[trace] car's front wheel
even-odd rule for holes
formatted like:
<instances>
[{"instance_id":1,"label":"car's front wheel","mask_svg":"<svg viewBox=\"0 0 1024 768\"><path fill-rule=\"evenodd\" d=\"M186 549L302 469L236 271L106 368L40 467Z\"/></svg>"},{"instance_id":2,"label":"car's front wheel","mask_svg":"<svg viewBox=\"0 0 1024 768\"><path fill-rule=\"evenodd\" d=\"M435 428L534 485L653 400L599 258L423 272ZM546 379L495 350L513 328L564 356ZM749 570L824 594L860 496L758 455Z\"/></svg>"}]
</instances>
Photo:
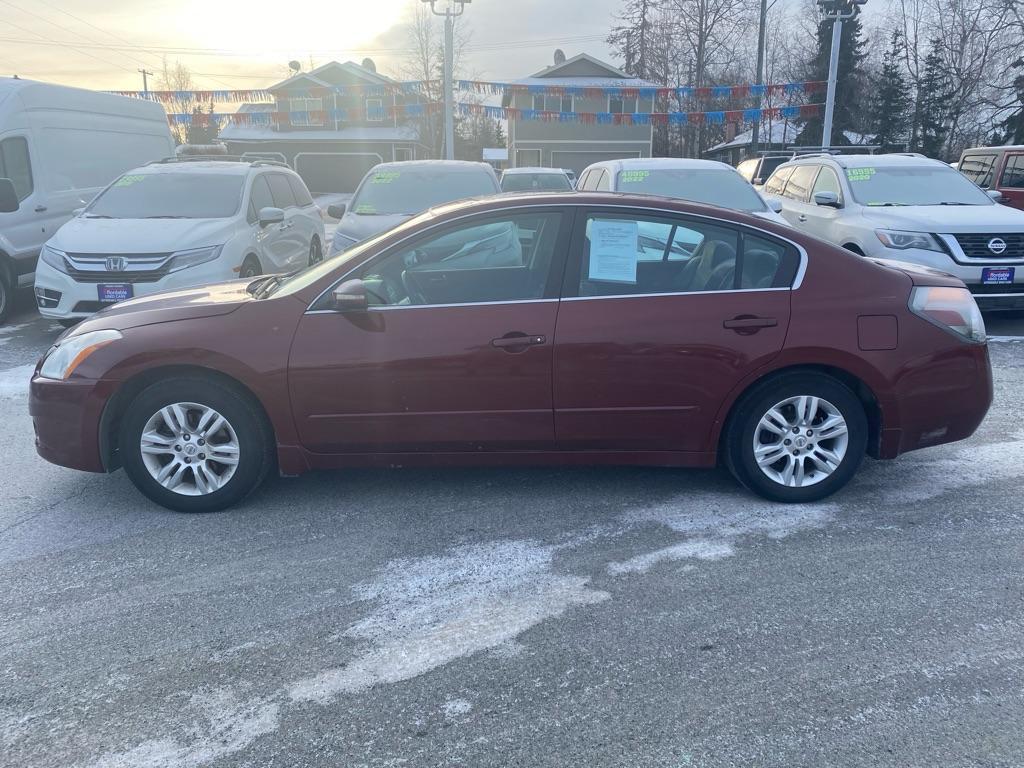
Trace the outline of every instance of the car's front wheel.
<instances>
[{"instance_id":1,"label":"car's front wheel","mask_svg":"<svg viewBox=\"0 0 1024 768\"><path fill-rule=\"evenodd\" d=\"M763 497L780 502L811 502L827 497L841 488L853 477L863 458L867 446L868 425L864 407L855 394L843 383L829 376L813 373L796 373L771 380L751 391L738 405L731 420L725 446L727 466L741 483Z\"/></svg>"},{"instance_id":2,"label":"car's front wheel","mask_svg":"<svg viewBox=\"0 0 1024 768\"><path fill-rule=\"evenodd\" d=\"M323 259L323 253L319 238L314 237L311 242L308 260L308 265L312 266L322 261Z\"/></svg>"},{"instance_id":3,"label":"car's front wheel","mask_svg":"<svg viewBox=\"0 0 1024 768\"><path fill-rule=\"evenodd\" d=\"M214 379L186 377L162 381L146 388L130 403L122 419L118 444L124 470L139 490L156 503L173 510L184 512L207 512L221 510L237 503L258 487L274 464L272 432L258 404L243 392Z\"/></svg>"}]
</instances>

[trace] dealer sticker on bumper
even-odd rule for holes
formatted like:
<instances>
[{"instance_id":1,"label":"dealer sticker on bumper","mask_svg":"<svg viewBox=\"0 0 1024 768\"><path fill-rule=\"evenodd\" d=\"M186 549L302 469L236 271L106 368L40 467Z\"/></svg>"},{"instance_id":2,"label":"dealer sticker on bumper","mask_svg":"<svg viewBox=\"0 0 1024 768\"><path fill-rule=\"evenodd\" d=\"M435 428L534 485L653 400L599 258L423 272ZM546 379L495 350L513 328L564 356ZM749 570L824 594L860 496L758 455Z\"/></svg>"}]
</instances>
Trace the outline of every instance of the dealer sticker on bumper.
<instances>
[{"instance_id":1,"label":"dealer sticker on bumper","mask_svg":"<svg viewBox=\"0 0 1024 768\"><path fill-rule=\"evenodd\" d=\"M98 300L102 302L120 302L133 297L133 285L127 284L98 284Z\"/></svg>"},{"instance_id":2,"label":"dealer sticker on bumper","mask_svg":"<svg viewBox=\"0 0 1024 768\"><path fill-rule=\"evenodd\" d=\"M992 267L990 268L983 268L981 280L982 284L1010 284L1014 282L1015 267Z\"/></svg>"}]
</instances>

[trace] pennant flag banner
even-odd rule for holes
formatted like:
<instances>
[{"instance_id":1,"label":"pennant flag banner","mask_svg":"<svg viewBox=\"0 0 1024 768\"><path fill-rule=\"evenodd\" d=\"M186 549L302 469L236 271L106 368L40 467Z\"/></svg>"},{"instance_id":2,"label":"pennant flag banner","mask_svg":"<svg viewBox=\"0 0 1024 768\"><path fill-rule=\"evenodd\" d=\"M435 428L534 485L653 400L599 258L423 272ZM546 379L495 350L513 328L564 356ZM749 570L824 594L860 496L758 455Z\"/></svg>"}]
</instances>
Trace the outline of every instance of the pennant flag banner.
<instances>
[{"instance_id":1,"label":"pennant flag banner","mask_svg":"<svg viewBox=\"0 0 1024 768\"><path fill-rule=\"evenodd\" d=\"M466 80L457 80L456 90L489 95L531 94L536 95L593 97L614 96L645 99L688 98L708 99L713 98L735 98L760 97L771 95L813 94L824 91L828 84L824 81L810 81L793 83L721 86L695 88L691 87L671 88L667 87L571 86L562 86Z\"/></svg>"},{"instance_id":2,"label":"pennant flag banner","mask_svg":"<svg viewBox=\"0 0 1024 768\"><path fill-rule=\"evenodd\" d=\"M699 124L750 123L763 119L797 119L818 116L823 104L811 104L760 109L696 112L609 113L563 112L543 111L465 103L458 103L455 110L462 116L483 115L496 120L532 121L606 125L676 125ZM390 119L412 119L442 110L439 103L403 105L366 111L340 109L320 111L229 113L173 113L168 115L169 123L176 125L220 125L225 123L266 127L294 126L299 127L327 126L328 122L380 120L385 116Z\"/></svg>"},{"instance_id":3,"label":"pennant flag banner","mask_svg":"<svg viewBox=\"0 0 1024 768\"><path fill-rule=\"evenodd\" d=\"M204 103L275 102L275 95L267 90L248 90L178 91L107 91L115 95L157 101L163 104L197 102ZM343 96L354 95L366 97L431 93L431 89L440 86L436 81L411 81L384 85L376 84L323 87L298 90L290 88L287 92L287 98L321 98L337 95Z\"/></svg>"}]
</instances>

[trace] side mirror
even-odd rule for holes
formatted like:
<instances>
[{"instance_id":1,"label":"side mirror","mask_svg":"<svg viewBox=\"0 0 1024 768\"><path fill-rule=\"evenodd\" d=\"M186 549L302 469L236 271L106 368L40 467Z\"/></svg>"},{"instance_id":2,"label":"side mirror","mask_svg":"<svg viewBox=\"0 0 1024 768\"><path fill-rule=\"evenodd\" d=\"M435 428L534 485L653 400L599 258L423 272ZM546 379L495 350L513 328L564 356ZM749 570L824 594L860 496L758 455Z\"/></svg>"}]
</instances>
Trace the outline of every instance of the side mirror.
<instances>
[{"instance_id":1,"label":"side mirror","mask_svg":"<svg viewBox=\"0 0 1024 768\"><path fill-rule=\"evenodd\" d=\"M265 207L259 210L259 227L265 228L271 225L282 223L285 218L285 213L282 209L274 207Z\"/></svg>"},{"instance_id":2,"label":"side mirror","mask_svg":"<svg viewBox=\"0 0 1024 768\"><path fill-rule=\"evenodd\" d=\"M1006 202L1006 197L998 190L986 190L987 195L993 200L998 203Z\"/></svg>"},{"instance_id":3,"label":"side mirror","mask_svg":"<svg viewBox=\"0 0 1024 768\"><path fill-rule=\"evenodd\" d=\"M0 178L0 213L16 212L20 208L20 203L13 182L7 178Z\"/></svg>"},{"instance_id":4,"label":"side mirror","mask_svg":"<svg viewBox=\"0 0 1024 768\"><path fill-rule=\"evenodd\" d=\"M767 197L769 198L764 198L766 203L770 210L776 213L781 214L783 210L783 205L781 201L777 198L771 197Z\"/></svg>"},{"instance_id":5,"label":"side mirror","mask_svg":"<svg viewBox=\"0 0 1024 768\"><path fill-rule=\"evenodd\" d=\"M817 192L813 195L813 201L815 205L828 207L839 208L841 207L837 193L830 191L823 191Z\"/></svg>"},{"instance_id":6,"label":"side mirror","mask_svg":"<svg viewBox=\"0 0 1024 768\"><path fill-rule=\"evenodd\" d=\"M752 185L757 186L761 186L763 183L763 179L759 177L756 177L751 180Z\"/></svg>"},{"instance_id":7,"label":"side mirror","mask_svg":"<svg viewBox=\"0 0 1024 768\"><path fill-rule=\"evenodd\" d=\"M366 286L361 279L352 279L342 283L335 288L332 294L334 309L341 312L348 311L360 311L368 309L368 302Z\"/></svg>"},{"instance_id":8,"label":"side mirror","mask_svg":"<svg viewBox=\"0 0 1024 768\"><path fill-rule=\"evenodd\" d=\"M327 211L329 217L340 220L344 215L347 209L346 204L332 204L328 206Z\"/></svg>"}]
</instances>

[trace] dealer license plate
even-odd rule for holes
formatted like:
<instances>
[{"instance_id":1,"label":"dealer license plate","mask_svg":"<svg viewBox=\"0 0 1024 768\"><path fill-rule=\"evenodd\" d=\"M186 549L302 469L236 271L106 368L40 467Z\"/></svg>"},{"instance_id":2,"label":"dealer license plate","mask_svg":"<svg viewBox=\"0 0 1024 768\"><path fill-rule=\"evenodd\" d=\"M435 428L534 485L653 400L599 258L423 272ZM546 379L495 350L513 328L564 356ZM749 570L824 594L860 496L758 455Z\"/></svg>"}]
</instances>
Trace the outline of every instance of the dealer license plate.
<instances>
[{"instance_id":1,"label":"dealer license plate","mask_svg":"<svg viewBox=\"0 0 1024 768\"><path fill-rule=\"evenodd\" d=\"M122 284L98 284L98 300L102 302L108 302L113 303L123 301L133 297L133 285L126 283Z\"/></svg>"}]
</instances>

